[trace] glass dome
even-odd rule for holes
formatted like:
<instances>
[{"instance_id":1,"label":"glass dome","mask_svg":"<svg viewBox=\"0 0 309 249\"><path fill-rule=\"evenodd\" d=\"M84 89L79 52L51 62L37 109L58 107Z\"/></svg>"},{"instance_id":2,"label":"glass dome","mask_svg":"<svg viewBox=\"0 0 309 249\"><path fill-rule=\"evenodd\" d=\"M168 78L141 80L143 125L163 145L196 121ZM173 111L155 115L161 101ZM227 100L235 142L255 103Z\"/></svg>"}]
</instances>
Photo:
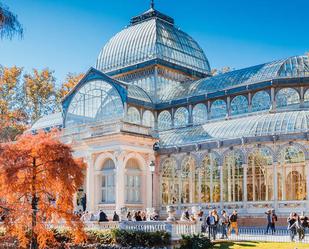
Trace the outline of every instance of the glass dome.
<instances>
[{"instance_id":1,"label":"glass dome","mask_svg":"<svg viewBox=\"0 0 309 249\"><path fill-rule=\"evenodd\" d=\"M123 103L119 94L117 90L110 84L102 80L96 80L87 83L77 91L72 100L69 106L65 121L65 127L80 125L88 123L93 123L101 121L115 120L123 117L124 113L123 107Z\"/></svg>"},{"instance_id":2,"label":"glass dome","mask_svg":"<svg viewBox=\"0 0 309 249\"><path fill-rule=\"evenodd\" d=\"M140 16L132 18L131 25L126 28L114 36L103 48L97 60L97 69L105 72L109 72L155 59L159 59L199 72L206 74L210 74L210 68L209 63L203 51L195 40L192 39L189 35L175 27L173 19L153 9L151 9Z\"/></svg>"}]
</instances>

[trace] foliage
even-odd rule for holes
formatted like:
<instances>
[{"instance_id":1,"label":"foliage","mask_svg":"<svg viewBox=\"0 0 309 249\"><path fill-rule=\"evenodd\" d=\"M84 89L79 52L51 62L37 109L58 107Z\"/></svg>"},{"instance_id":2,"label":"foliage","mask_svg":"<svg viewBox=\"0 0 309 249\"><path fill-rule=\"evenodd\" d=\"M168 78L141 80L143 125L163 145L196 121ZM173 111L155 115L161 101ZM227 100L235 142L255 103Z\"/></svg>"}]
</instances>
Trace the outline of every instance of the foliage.
<instances>
[{"instance_id":1,"label":"foliage","mask_svg":"<svg viewBox=\"0 0 309 249\"><path fill-rule=\"evenodd\" d=\"M197 235L182 235L182 238L180 242L180 246L179 249L204 249L213 248L213 245L209 239L203 235L199 234Z\"/></svg>"},{"instance_id":2,"label":"foliage","mask_svg":"<svg viewBox=\"0 0 309 249\"><path fill-rule=\"evenodd\" d=\"M5 236L6 232L5 233L5 229L0 227L0 237L1 237Z\"/></svg>"},{"instance_id":3,"label":"foliage","mask_svg":"<svg viewBox=\"0 0 309 249\"><path fill-rule=\"evenodd\" d=\"M113 244L113 239L112 232L110 231L105 231L93 229L86 231L87 237L87 242L90 244L94 244L96 243L104 245L109 245Z\"/></svg>"},{"instance_id":4,"label":"foliage","mask_svg":"<svg viewBox=\"0 0 309 249\"><path fill-rule=\"evenodd\" d=\"M84 74L76 74L71 73L67 74L66 78L58 92L57 98L58 96L58 101L60 102L62 98L64 98L77 84L84 76Z\"/></svg>"},{"instance_id":5,"label":"foliage","mask_svg":"<svg viewBox=\"0 0 309 249\"><path fill-rule=\"evenodd\" d=\"M57 140L54 132L46 134L42 133L34 135L27 134L22 136L14 143L4 144L0 150L0 192L5 205L8 210L4 224L9 235L18 238L21 246L26 247L30 242L27 232L30 232L31 244L34 245L39 244L40 248L45 248L48 241L54 240L54 235L48 228L48 223L52 223L57 226L61 220L65 225L70 228L75 236L75 241L81 241L85 240L85 234L83 230L83 226L79 219L73 213L73 195L83 183L85 164L80 161L74 160L72 155L71 148Z\"/></svg>"},{"instance_id":6,"label":"foliage","mask_svg":"<svg viewBox=\"0 0 309 249\"><path fill-rule=\"evenodd\" d=\"M26 127L25 122L25 114L23 110L23 106L21 103L21 91L22 87L20 81L22 69L17 67L6 68L0 66L0 142L5 142L14 140L16 136L22 134Z\"/></svg>"},{"instance_id":7,"label":"foliage","mask_svg":"<svg viewBox=\"0 0 309 249\"><path fill-rule=\"evenodd\" d=\"M44 69L40 71L34 68L32 74L25 74L24 77L23 87L24 91L24 97L23 99L28 118L31 124L36 121L41 117L48 114L52 113L55 109L56 103L56 98L55 79L53 75L53 72L48 69Z\"/></svg>"},{"instance_id":8,"label":"foliage","mask_svg":"<svg viewBox=\"0 0 309 249\"><path fill-rule=\"evenodd\" d=\"M8 7L4 5L0 2L0 38L7 38L11 39L15 34L22 36L23 34L23 29L21 24L20 24L16 15L10 11Z\"/></svg>"},{"instance_id":9,"label":"foliage","mask_svg":"<svg viewBox=\"0 0 309 249\"><path fill-rule=\"evenodd\" d=\"M134 231L128 230L114 229L116 230L112 230L112 235L115 242L121 246L126 247L132 246L134 247L138 246L143 247L155 247L166 246L170 245L170 238L171 240L170 234L164 231L152 232Z\"/></svg>"}]
</instances>

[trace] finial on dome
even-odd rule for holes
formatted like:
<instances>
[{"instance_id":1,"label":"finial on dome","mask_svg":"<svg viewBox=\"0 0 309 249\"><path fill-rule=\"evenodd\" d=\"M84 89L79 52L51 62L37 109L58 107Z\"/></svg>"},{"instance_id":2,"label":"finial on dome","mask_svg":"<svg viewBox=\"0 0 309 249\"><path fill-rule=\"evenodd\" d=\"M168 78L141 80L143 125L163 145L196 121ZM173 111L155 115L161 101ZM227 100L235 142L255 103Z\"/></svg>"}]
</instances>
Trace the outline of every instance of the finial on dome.
<instances>
[{"instance_id":1,"label":"finial on dome","mask_svg":"<svg viewBox=\"0 0 309 249\"><path fill-rule=\"evenodd\" d=\"M150 3L150 8L153 9L154 9L154 0L151 0Z\"/></svg>"}]
</instances>

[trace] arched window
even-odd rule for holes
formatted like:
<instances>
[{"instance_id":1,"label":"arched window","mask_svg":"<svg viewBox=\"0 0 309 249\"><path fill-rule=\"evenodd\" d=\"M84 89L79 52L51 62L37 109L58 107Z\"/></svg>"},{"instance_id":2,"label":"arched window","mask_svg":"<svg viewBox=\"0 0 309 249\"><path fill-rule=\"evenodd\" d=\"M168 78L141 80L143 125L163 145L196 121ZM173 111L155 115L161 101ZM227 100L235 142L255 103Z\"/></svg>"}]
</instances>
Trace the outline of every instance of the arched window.
<instances>
[{"instance_id":1,"label":"arched window","mask_svg":"<svg viewBox=\"0 0 309 249\"><path fill-rule=\"evenodd\" d=\"M172 122L170 113L168 111L164 111L160 113L158 117L158 124L159 130L166 130L171 128Z\"/></svg>"},{"instance_id":2,"label":"arched window","mask_svg":"<svg viewBox=\"0 0 309 249\"><path fill-rule=\"evenodd\" d=\"M306 200L307 187L306 184L306 175L305 156L303 151L294 146L288 146L280 151L279 156L278 176L278 200Z\"/></svg>"},{"instance_id":3,"label":"arched window","mask_svg":"<svg viewBox=\"0 0 309 249\"><path fill-rule=\"evenodd\" d=\"M223 174L223 201L228 202L238 202L243 201L243 168L242 163L243 165L243 159L242 154L236 151L231 151L229 154L224 157Z\"/></svg>"},{"instance_id":4,"label":"arched window","mask_svg":"<svg viewBox=\"0 0 309 249\"><path fill-rule=\"evenodd\" d=\"M300 98L298 93L295 89L289 88L282 88L276 95L276 102L277 108L295 108L299 107L300 102Z\"/></svg>"},{"instance_id":5,"label":"arched window","mask_svg":"<svg viewBox=\"0 0 309 249\"><path fill-rule=\"evenodd\" d=\"M126 202L129 203L137 203L141 202L141 171L137 160L133 159L129 159L126 165Z\"/></svg>"},{"instance_id":6,"label":"arched window","mask_svg":"<svg viewBox=\"0 0 309 249\"><path fill-rule=\"evenodd\" d=\"M304 95L304 105L305 107L309 107L309 89L307 89Z\"/></svg>"},{"instance_id":7,"label":"arched window","mask_svg":"<svg viewBox=\"0 0 309 249\"><path fill-rule=\"evenodd\" d=\"M181 197L180 202L183 204L192 203L193 199L192 193L195 188L194 182L195 170L195 161L192 157L188 156L187 155L182 162L181 167L180 179L181 185Z\"/></svg>"},{"instance_id":8,"label":"arched window","mask_svg":"<svg viewBox=\"0 0 309 249\"><path fill-rule=\"evenodd\" d=\"M109 120L119 119L123 117L123 104L120 96L115 88L110 84L101 80L97 80L95 81L90 81L80 88L74 96L70 104L67 112L66 117L65 123L66 127L73 126L102 121Z\"/></svg>"},{"instance_id":9,"label":"arched window","mask_svg":"<svg viewBox=\"0 0 309 249\"><path fill-rule=\"evenodd\" d=\"M183 107L181 107L177 109L174 115L174 126L177 127L183 127L187 125L188 123L189 114L187 109Z\"/></svg>"},{"instance_id":10,"label":"arched window","mask_svg":"<svg viewBox=\"0 0 309 249\"><path fill-rule=\"evenodd\" d=\"M210 115L212 119L221 118L225 118L227 114L227 110L226 103L224 100L217 100L213 102L211 106Z\"/></svg>"},{"instance_id":11,"label":"arched window","mask_svg":"<svg viewBox=\"0 0 309 249\"><path fill-rule=\"evenodd\" d=\"M145 126L149 127L154 128L154 116L152 112L148 110L146 110L143 115L142 125L143 124Z\"/></svg>"},{"instance_id":12,"label":"arched window","mask_svg":"<svg viewBox=\"0 0 309 249\"><path fill-rule=\"evenodd\" d=\"M193 114L193 124L195 124L196 125L205 123L207 119L207 110L206 105L202 104L196 104L198 105L194 106L192 114Z\"/></svg>"},{"instance_id":13,"label":"arched window","mask_svg":"<svg viewBox=\"0 0 309 249\"><path fill-rule=\"evenodd\" d=\"M179 193L178 176L176 170L177 166L175 160L171 158L170 158L166 160L165 160L162 166L161 174L162 200L162 205L177 204L179 203Z\"/></svg>"},{"instance_id":14,"label":"arched window","mask_svg":"<svg viewBox=\"0 0 309 249\"><path fill-rule=\"evenodd\" d=\"M105 161L101 170L101 203L115 203L115 165L113 161L114 160L109 159Z\"/></svg>"},{"instance_id":15,"label":"arched window","mask_svg":"<svg viewBox=\"0 0 309 249\"><path fill-rule=\"evenodd\" d=\"M199 170L200 194L200 200L199 202L205 203L216 202L220 202L220 171L218 167L219 166L218 161L214 154L210 153L210 154L206 156L203 160L201 167Z\"/></svg>"},{"instance_id":16,"label":"arched window","mask_svg":"<svg viewBox=\"0 0 309 249\"><path fill-rule=\"evenodd\" d=\"M240 95L233 98L233 100L231 102L231 113L232 115L236 115L246 113L248 112L248 101L246 97L242 95Z\"/></svg>"},{"instance_id":17,"label":"arched window","mask_svg":"<svg viewBox=\"0 0 309 249\"><path fill-rule=\"evenodd\" d=\"M264 147L256 150L250 154L248 158L247 181L247 201L268 201L273 200L273 195L274 185L273 180L272 155L269 149Z\"/></svg>"},{"instance_id":18,"label":"arched window","mask_svg":"<svg viewBox=\"0 0 309 249\"><path fill-rule=\"evenodd\" d=\"M127 121L131 123L138 124L142 123L141 122L141 117L139 111L134 107L129 107L127 113Z\"/></svg>"},{"instance_id":19,"label":"arched window","mask_svg":"<svg viewBox=\"0 0 309 249\"><path fill-rule=\"evenodd\" d=\"M269 110L271 106L271 102L270 95L265 91L260 91L256 93L255 93L252 99L252 111L254 112L266 110Z\"/></svg>"}]
</instances>

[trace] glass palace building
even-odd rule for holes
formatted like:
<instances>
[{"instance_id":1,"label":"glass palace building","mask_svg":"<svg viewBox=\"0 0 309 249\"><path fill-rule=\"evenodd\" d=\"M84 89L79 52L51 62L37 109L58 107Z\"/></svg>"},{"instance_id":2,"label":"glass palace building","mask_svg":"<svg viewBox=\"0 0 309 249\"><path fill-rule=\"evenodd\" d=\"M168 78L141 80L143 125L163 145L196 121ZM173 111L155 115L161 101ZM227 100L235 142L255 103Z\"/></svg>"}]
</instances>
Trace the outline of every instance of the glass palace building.
<instances>
[{"instance_id":1,"label":"glass palace building","mask_svg":"<svg viewBox=\"0 0 309 249\"><path fill-rule=\"evenodd\" d=\"M75 157L83 157L88 166L84 186L80 191L86 194L88 211L103 209L110 213L124 207L133 210L155 207L163 217L166 213L166 207L172 205L180 212L186 208L194 206L231 210L235 208L244 215L262 215L266 209L275 208L278 214L284 215L292 210L298 212L306 211L309 207L309 62L308 55L292 57L212 76L209 62L203 50L193 38L176 27L172 18L152 8L146 12L133 18L129 25L109 40L100 53L95 68L91 68L73 90L63 99L62 112L43 117L32 126L33 130L61 127L62 140L73 147Z\"/></svg>"}]
</instances>

